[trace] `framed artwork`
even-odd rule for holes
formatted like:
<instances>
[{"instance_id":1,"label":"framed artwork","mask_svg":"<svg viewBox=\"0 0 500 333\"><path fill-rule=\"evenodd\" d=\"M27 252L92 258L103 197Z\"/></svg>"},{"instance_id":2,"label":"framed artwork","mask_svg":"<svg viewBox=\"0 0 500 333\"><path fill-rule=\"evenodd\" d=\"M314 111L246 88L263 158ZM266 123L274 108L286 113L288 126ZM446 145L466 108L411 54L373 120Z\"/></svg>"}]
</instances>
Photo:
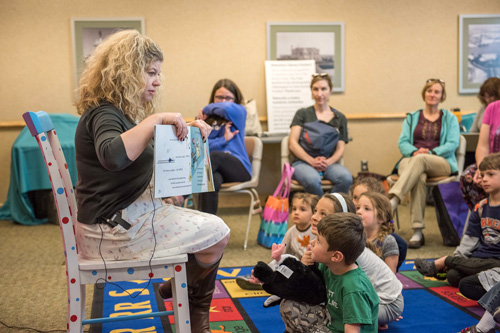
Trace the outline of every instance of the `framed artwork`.
<instances>
[{"instance_id":1,"label":"framed artwork","mask_svg":"<svg viewBox=\"0 0 500 333\"><path fill-rule=\"evenodd\" d=\"M491 15L485 14L483 15L460 15L459 22L459 93L467 94L478 93L481 85L488 77L500 77L500 14Z\"/></svg>"},{"instance_id":2,"label":"framed artwork","mask_svg":"<svg viewBox=\"0 0 500 333\"><path fill-rule=\"evenodd\" d=\"M72 18L71 21L72 39L74 59L75 87L78 85L78 81L85 64L85 60L102 41L106 37L119 30L131 29L135 29L142 33L145 33L145 27L144 18Z\"/></svg>"},{"instance_id":3,"label":"framed artwork","mask_svg":"<svg viewBox=\"0 0 500 333\"><path fill-rule=\"evenodd\" d=\"M317 73L328 73L333 80L333 92L343 92L345 88L344 83L344 22L304 23L279 23L271 22L267 24L267 60L315 60Z\"/></svg>"}]
</instances>

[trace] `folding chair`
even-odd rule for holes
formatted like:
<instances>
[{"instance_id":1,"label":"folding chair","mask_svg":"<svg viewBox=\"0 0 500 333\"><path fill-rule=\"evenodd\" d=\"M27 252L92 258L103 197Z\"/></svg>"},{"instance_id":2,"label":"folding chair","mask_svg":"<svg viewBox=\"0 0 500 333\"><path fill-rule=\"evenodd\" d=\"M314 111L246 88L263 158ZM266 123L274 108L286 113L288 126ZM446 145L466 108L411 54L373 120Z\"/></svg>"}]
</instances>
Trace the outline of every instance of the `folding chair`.
<instances>
[{"instance_id":1,"label":"folding chair","mask_svg":"<svg viewBox=\"0 0 500 333\"><path fill-rule=\"evenodd\" d=\"M44 159L51 183L63 239L67 276L68 303L67 328L68 332L83 332L83 325L90 324L161 316L174 314L176 332L190 332L188 293L187 289L186 270L187 254L149 260L131 260L115 261L89 260L81 258L78 254L78 246L75 239L74 228L76 222L76 202L72 183L63 152L55 130L49 115L43 111L37 112L25 112L23 117L30 132L37 140ZM152 312L133 315L90 319L85 319L85 285L95 283L98 278L113 281L147 280L154 278L172 278L173 311Z\"/></svg>"},{"instance_id":2,"label":"folding chair","mask_svg":"<svg viewBox=\"0 0 500 333\"><path fill-rule=\"evenodd\" d=\"M220 194L225 193L246 193L250 195L251 200L249 210L248 220L245 240L244 243L244 250L246 250L247 246L252 215L261 214L262 210L258 193L256 189L259 183L260 172L263 148L263 142L257 137L247 136L249 137L245 137L245 146L252 165L252 176L250 180L245 182L241 182L223 183L219 192Z\"/></svg>"}]
</instances>

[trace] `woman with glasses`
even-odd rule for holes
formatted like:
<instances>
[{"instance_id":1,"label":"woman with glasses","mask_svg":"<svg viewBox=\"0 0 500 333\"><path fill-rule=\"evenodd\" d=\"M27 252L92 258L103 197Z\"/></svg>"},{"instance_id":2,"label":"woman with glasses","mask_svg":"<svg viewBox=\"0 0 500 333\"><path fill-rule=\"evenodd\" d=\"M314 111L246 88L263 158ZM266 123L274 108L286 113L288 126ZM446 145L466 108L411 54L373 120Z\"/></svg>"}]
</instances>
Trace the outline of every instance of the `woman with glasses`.
<instances>
[{"instance_id":1,"label":"woman with glasses","mask_svg":"<svg viewBox=\"0 0 500 333\"><path fill-rule=\"evenodd\" d=\"M306 192L318 195L320 197L324 194L321 185L321 179L330 180L334 185L331 192L343 192L347 194L352 183L352 175L343 165L339 164L344 153L345 145L348 141L347 120L343 114L329 105L329 99L333 86L330 76L325 73L313 75L310 85L314 105L297 111L292 121L289 142L289 148L295 157L293 164L295 170L293 176L304 188Z\"/></svg>"},{"instance_id":2,"label":"woman with glasses","mask_svg":"<svg viewBox=\"0 0 500 333\"><path fill-rule=\"evenodd\" d=\"M199 197L199 207L201 211L213 214L217 214L219 191L221 187L222 183L233 182L243 182L251 179L251 164L247 154L244 140L246 117L247 112L245 108L241 103L244 101L242 93L236 84L231 79L220 79L214 86L210 95L209 104L202 109L198 115L198 119L204 120L214 128L209 136L209 146L215 192L211 192L201 193Z\"/></svg>"},{"instance_id":3,"label":"woman with glasses","mask_svg":"<svg viewBox=\"0 0 500 333\"><path fill-rule=\"evenodd\" d=\"M426 107L409 114L403 123L402 130L398 143L399 148L403 156L396 166L399 178L395 185L389 190L389 195L393 209L403 200L407 193L411 192L410 209L410 217L414 233L409 242L409 248L418 248L425 244L425 240L422 231L425 226L424 219L426 200L426 181L427 177L449 176L458 173L458 169L455 151L459 144L459 126L457 117L448 110L439 108L439 104L446 99L445 82L440 79L428 79L422 90L422 97Z\"/></svg>"}]
</instances>

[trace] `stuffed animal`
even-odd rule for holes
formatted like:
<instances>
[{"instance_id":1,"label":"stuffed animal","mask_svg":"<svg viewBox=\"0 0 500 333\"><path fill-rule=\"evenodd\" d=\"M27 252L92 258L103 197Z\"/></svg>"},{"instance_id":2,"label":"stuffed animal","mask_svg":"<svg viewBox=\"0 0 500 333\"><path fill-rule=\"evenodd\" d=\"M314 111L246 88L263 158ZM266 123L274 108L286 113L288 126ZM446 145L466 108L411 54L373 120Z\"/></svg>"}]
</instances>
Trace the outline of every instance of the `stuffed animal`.
<instances>
[{"instance_id":1,"label":"stuffed animal","mask_svg":"<svg viewBox=\"0 0 500 333\"><path fill-rule=\"evenodd\" d=\"M264 290L270 294L278 296L282 298L315 305L326 302L326 289L322 274L318 269L316 265L308 266L303 264L293 256L289 255L281 255L284 246L273 244L272 253L275 260L268 265L260 260L254 267L253 276L261 282Z\"/></svg>"}]
</instances>

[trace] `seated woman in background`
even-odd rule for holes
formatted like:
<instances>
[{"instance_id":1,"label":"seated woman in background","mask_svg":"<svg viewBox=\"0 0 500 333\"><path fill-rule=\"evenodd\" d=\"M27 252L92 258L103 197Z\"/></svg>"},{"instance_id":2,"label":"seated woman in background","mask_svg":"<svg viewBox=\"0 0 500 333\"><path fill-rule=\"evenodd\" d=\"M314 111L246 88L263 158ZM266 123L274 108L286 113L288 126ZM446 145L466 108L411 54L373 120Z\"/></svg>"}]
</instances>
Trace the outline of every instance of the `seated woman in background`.
<instances>
[{"instance_id":1,"label":"seated woman in background","mask_svg":"<svg viewBox=\"0 0 500 333\"><path fill-rule=\"evenodd\" d=\"M158 101L163 53L154 41L133 29L114 33L98 46L86 62L77 93L76 108L81 117L76 130L75 141L78 182L75 186L78 210L75 231L80 255L88 259L116 260L155 258L185 253L189 253L186 267L189 292L190 321L193 332L209 332L209 312L219 263L224 249L228 241L230 230L222 220L215 216L166 204L159 199L154 199L153 189L154 127L158 124L174 125L177 139L184 140L187 134L187 125L179 113L153 113L159 108ZM212 128L200 119L188 125L199 127L205 139ZM163 298L171 297L170 283L164 283L158 291Z\"/></svg>"},{"instance_id":2,"label":"seated woman in background","mask_svg":"<svg viewBox=\"0 0 500 333\"><path fill-rule=\"evenodd\" d=\"M479 93L480 99L486 101L487 105L486 109L480 117L481 121L479 133L479 137L475 153L476 163L468 166L461 176L460 181L463 196L470 210L473 210L475 205L487 196L481 186L480 174L477 170L477 167L486 156L500 151L500 132L497 133L500 123L500 78L488 78L482 86ZM475 121L478 117L480 110L476 116Z\"/></svg>"},{"instance_id":3,"label":"seated woman in background","mask_svg":"<svg viewBox=\"0 0 500 333\"><path fill-rule=\"evenodd\" d=\"M481 127L484 114L487 106L491 103L495 101L500 100L500 78L496 77L492 77L485 80L481 86L479 92L477 96L480 101L482 105L480 109L477 112L474 119L469 132L472 133L479 133Z\"/></svg>"},{"instance_id":4,"label":"seated woman in background","mask_svg":"<svg viewBox=\"0 0 500 333\"><path fill-rule=\"evenodd\" d=\"M411 192L410 209L410 217L414 233L407 245L411 248L418 248L426 243L421 230L425 227L424 218L426 199L426 181L427 177L449 176L458 172L457 160L454 153L459 144L459 126L457 116L445 109L439 109L439 104L446 99L445 82L440 79L428 79L422 91L422 96L426 107L409 114L403 123L402 130L398 143L399 148L403 156L396 166L398 171L399 179L389 191L389 195L393 210L403 200L407 193Z\"/></svg>"},{"instance_id":5,"label":"seated woman in background","mask_svg":"<svg viewBox=\"0 0 500 333\"><path fill-rule=\"evenodd\" d=\"M289 142L289 149L296 158L292 166L296 169L292 177L304 187L305 191L322 197L324 193L321 187L322 178L331 181L334 185L331 192L340 192L347 193L352 183L352 175L343 165L339 164L344 152L345 145L348 141L347 121L345 116L340 112L329 106L329 97L332 92L333 85L330 76L325 73L320 74L314 74L310 86L314 105L297 111L292 121Z\"/></svg>"},{"instance_id":6,"label":"seated woman in background","mask_svg":"<svg viewBox=\"0 0 500 333\"><path fill-rule=\"evenodd\" d=\"M246 150L244 136L245 138L246 110L242 104L244 100L241 92L237 85L232 81L228 79L221 79L214 86L209 100L209 104L201 110L198 119L206 120L208 124L212 125L213 129L209 136L209 145L215 192L208 192L199 194L199 209L205 213L217 214L219 193L222 183L233 182L243 182L251 179L251 164Z\"/></svg>"}]
</instances>

